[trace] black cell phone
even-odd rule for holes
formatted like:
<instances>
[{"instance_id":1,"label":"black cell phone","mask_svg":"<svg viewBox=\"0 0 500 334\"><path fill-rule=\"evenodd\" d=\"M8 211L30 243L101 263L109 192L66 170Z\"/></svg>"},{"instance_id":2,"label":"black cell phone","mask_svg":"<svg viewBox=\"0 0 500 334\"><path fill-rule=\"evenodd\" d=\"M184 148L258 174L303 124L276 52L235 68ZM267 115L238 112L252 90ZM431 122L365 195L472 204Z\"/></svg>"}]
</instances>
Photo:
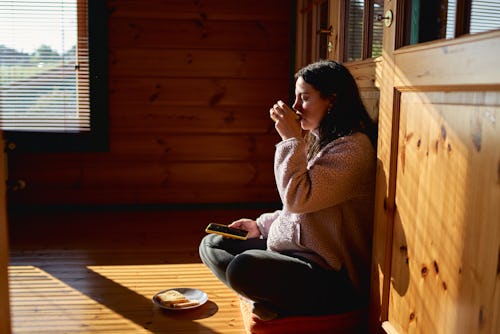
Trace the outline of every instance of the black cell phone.
<instances>
[{"instance_id":1,"label":"black cell phone","mask_svg":"<svg viewBox=\"0 0 500 334\"><path fill-rule=\"evenodd\" d=\"M222 235L227 237L232 238L243 240L247 240L248 231L241 229L229 227L226 225L218 224L214 223L210 223L206 228L205 231L208 233L212 233Z\"/></svg>"}]
</instances>

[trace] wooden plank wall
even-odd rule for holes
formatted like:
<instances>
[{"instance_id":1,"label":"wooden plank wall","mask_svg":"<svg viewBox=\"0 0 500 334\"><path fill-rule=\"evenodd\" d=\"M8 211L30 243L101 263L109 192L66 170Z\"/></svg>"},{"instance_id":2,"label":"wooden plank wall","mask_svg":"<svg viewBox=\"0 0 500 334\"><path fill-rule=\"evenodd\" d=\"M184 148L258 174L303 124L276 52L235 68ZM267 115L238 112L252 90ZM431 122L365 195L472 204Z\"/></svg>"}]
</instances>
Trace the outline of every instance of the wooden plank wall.
<instances>
[{"instance_id":1,"label":"wooden plank wall","mask_svg":"<svg viewBox=\"0 0 500 334\"><path fill-rule=\"evenodd\" d=\"M103 153L80 153L24 154L16 152L9 154L10 180L25 180L26 189L9 193L9 203L15 205L75 204L129 204L271 202L278 201L272 170L274 146L278 139L268 115L269 107L278 99L289 99L291 50L293 34L293 2L282 0L263 1L185 0L108 0L109 54L109 127L110 151Z\"/></svg>"},{"instance_id":2,"label":"wooden plank wall","mask_svg":"<svg viewBox=\"0 0 500 334\"><path fill-rule=\"evenodd\" d=\"M355 62L346 63L345 65L348 69L356 81L360 94L361 98L368 113L373 120L378 121L378 113L380 93L377 83L379 79L382 63L381 57Z\"/></svg>"}]
</instances>

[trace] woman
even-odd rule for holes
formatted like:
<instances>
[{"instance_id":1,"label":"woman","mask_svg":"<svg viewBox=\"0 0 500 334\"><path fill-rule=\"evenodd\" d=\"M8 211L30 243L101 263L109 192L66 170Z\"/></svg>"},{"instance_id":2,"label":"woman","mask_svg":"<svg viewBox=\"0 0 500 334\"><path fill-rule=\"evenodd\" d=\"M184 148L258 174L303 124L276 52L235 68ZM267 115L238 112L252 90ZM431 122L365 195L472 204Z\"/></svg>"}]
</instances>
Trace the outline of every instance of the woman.
<instances>
[{"instance_id":1,"label":"woman","mask_svg":"<svg viewBox=\"0 0 500 334\"><path fill-rule=\"evenodd\" d=\"M255 220L245 218L232 222L229 226L247 230L249 239L244 241L226 238L216 235L207 235L200 244L200 258L219 279L243 297L253 302L253 312L265 321L279 316L325 314L346 311L365 306L368 302L376 155L375 151L377 130L362 104L355 81L347 69L339 63L323 60L307 66L296 73L295 100L292 110L280 100L269 111L282 141L276 145L274 173L283 208L271 213L264 213Z\"/></svg>"}]
</instances>

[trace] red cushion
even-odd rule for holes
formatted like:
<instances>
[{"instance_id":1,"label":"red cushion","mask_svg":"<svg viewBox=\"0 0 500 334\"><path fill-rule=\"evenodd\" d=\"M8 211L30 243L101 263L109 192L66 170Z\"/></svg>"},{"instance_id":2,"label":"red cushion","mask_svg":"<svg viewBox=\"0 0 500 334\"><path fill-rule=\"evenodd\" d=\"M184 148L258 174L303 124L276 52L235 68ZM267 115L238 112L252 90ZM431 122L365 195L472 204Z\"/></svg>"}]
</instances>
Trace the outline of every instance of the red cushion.
<instances>
[{"instance_id":1,"label":"red cushion","mask_svg":"<svg viewBox=\"0 0 500 334\"><path fill-rule=\"evenodd\" d=\"M278 318L270 321L262 321L251 312L251 304L243 300L240 300L240 306L244 324L247 333L256 334L304 334L308 333L321 334L363 334L367 332L367 310L360 310L337 314L318 316L302 316Z\"/></svg>"}]
</instances>

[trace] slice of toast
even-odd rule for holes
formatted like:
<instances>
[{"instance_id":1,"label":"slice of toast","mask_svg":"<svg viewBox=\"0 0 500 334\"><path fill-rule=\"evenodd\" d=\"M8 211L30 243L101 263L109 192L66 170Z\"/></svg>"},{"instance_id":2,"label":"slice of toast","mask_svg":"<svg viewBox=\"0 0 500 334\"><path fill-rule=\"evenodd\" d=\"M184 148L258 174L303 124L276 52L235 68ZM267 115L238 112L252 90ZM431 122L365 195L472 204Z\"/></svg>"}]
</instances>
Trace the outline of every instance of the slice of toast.
<instances>
[{"instance_id":1,"label":"slice of toast","mask_svg":"<svg viewBox=\"0 0 500 334\"><path fill-rule=\"evenodd\" d=\"M175 308L183 308L195 306L200 304L201 303L197 300L192 299L187 302L179 303L174 304L172 307Z\"/></svg>"},{"instance_id":2,"label":"slice of toast","mask_svg":"<svg viewBox=\"0 0 500 334\"><path fill-rule=\"evenodd\" d=\"M167 291L157 295L157 298L160 303L168 307L175 307L176 304L182 304L190 302L190 300L185 296L181 293L175 290L169 290Z\"/></svg>"}]
</instances>

